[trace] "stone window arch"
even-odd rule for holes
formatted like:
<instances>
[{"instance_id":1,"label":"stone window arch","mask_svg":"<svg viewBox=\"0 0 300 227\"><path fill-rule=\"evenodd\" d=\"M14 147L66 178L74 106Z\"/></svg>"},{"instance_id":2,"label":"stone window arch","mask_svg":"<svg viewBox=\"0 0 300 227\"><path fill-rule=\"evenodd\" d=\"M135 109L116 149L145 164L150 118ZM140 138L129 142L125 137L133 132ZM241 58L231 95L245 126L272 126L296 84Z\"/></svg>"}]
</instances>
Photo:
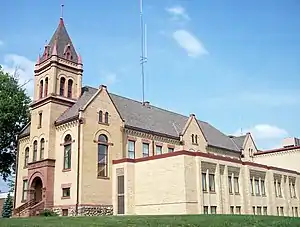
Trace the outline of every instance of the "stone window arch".
<instances>
[{"instance_id":1,"label":"stone window arch","mask_svg":"<svg viewBox=\"0 0 300 227\"><path fill-rule=\"evenodd\" d=\"M72 98L72 97L73 93L72 95L73 91L73 81L74 80L70 79L68 81L68 87L67 96L68 98Z\"/></svg>"},{"instance_id":2,"label":"stone window arch","mask_svg":"<svg viewBox=\"0 0 300 227\"><path fill-rule=\"evenodd\" d=\"M39 94L39 98L42 98L43 96L43 80L40 81Z\"/></svg>"},{"instance_id":3,"label":"stone window arch","mask_svg":"<svg viewBox=\"0 0 300 227\"><path fill-rule=\"evenodd\" d=\"M24 163L24 167L25 169L28 165L29 161L29 147L26 147L25 152Z\"/></svg>"},{"instance_id":4,"label":"stone window arch","mask_svg":"<svg viewBox=\"0 0 300 227\"><path fill-rule=\"evenodd\" d=\"M37 140L35 140L33 144L33 157L32 161L34 162L37 161L37 148L38 144L37 146Z\"/></svg>"},{"instance_id":5,"label":"stone window arch","mask_svg":"<svg viewBox=\"0 0 300 227\"><path fill-rule=\"evenodd\" d=\"M66 78L62 77L60 79L60 96L64 96L65 92L65 79Z\"/></svg>"},{"instance_id":6,"label":"stone window arch","mask_svg":"<svg viewBox=\"0 0 300 227\"><path fill-rule=\"evenodd\" d=\"M40 160L43 160L44 158L45 143L45 139L43 137L40 141Z\"/></svg>"},{"instance_id":7,"label":"stone window arch","mask_svg":"<svg viewBox=\"0 0 300 227\"><path fill-rule=\"evenodd\" d=\"M105 123L108 124L109 114L108 112L105 112Z\"/></svg>"},{"instance_id":8,"label":"stone window arch","mask_svg":"<svg viewBox=\"0 0 300 227\"><path fill-rule=\"evenodd\" d=\"M45 98L48 94L48 77L45 78L45 83L44 94Z\"/></svg>"},{"instance_id":9,"label":"stone window arch","mask_svg":"<svg viewBox=\"0 0 300 227\"><path fill-rule=\"evenodd\" d=\"M108 145L109 145L108 141L108 137L104 134L100 134L98 138L98 161L97 165L98 165L97 177L99 178L108 177Z\"/></svg>"},{"instance_id":10,"label":"stone window arch","mask_svg":"<svg viewBox=\"0 0 300 227\"><path fill-rule=\"evenodd\" d=\"M101 110L99 111L98 122L102 123L103 121L103 111Z\"/></svg>"}]
</instances>

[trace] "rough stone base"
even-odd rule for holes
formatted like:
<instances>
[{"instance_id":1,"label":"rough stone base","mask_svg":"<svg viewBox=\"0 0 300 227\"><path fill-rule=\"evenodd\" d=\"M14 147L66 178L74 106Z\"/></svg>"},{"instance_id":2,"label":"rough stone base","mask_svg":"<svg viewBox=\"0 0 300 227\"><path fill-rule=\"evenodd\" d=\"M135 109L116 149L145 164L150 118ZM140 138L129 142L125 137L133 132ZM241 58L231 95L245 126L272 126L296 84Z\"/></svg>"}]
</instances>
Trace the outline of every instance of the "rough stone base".
<instances>
[{"instance_id":1,"label":"rough stone base","mask_svg":"<svg viewBox=\"0 0 300 227\"><path fill-rule=\"evenodd\" d=\"M101 205L97 206L79 206L78 209L78 216L106 216L113 215L113 206L106 206ZM51 209L60 216L63 216L63 210L67 209L68 211L68 216L76 216L76 207L74 206L70 207L62 208L55 207Z\"/></svg>"}]
</instances>

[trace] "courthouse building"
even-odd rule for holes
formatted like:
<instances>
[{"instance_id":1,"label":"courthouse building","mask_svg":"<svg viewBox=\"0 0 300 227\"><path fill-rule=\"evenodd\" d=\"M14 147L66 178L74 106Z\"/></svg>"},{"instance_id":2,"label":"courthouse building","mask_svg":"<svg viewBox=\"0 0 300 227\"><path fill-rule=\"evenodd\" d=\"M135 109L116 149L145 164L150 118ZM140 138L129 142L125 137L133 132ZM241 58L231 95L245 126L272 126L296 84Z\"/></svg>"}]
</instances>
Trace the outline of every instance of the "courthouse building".
<instances>
[{"instance_id":1,"label":"courthouse building","mask_svg":"<svg viewBox=\"0 0 300 227\"><path fill-rule=\"evenodd\" d=\"M143 103L109 92L107 87L102 85L97 88L82 85L83 63L69 36L62 17L54 34L36 63L34 73L34 95L31 107L31 120L18 135L18 146L16 184L14 200L14 216L35 216L44 209L52 209L62 215L101 215L120 214L131 215L164 214L242 214L298 216L300 204L300 150L299 144L287 140L288 146L272 151L262 151L258 150L253 139L249 133L238 137L226 135L207 122L201 121L193 114L186 116L153 106L148 102Z\"/></svg>"}]
</instances>

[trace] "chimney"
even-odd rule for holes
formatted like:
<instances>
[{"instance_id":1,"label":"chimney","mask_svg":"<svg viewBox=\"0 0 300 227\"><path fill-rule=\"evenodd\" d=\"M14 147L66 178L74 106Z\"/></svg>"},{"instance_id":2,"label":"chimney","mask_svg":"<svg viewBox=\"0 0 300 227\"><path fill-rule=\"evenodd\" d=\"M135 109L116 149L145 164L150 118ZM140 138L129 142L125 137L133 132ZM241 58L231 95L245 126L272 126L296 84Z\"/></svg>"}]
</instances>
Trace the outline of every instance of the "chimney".
<instances>
[{"instance_id":1,"label":"chimney","mask_svg":"<svg viewBox=\"0 0 300 227\"><path fill-rule=\"evenodd\" d=\"M143 104L143 106L150 107L150 102L148 101L144 101Z\"/></svg>"}]
</instances>

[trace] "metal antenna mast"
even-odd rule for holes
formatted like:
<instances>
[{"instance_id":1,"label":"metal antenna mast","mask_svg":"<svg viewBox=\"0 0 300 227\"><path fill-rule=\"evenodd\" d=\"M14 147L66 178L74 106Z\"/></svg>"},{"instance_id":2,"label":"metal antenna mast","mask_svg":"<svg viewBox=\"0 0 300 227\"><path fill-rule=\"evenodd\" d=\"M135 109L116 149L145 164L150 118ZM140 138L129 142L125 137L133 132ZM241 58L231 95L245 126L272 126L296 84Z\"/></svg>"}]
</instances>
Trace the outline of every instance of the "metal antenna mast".
<instances>
[{"instance_id":1,"label":"metal antenna mast","mask_svg":"<svg viewBox=\"0 0 300 227\"><path fill-rule=\"evenodd\" d=\"M140 0L140 20L141 38L141 54L140 61L141 67L142 85L142 102L144 105L145 99L145 75L144 65L147 61L147 56L145 56L145 53L147 53L145 42L145 32L147 28L145 23L144 25L143 14L143 0Z\"/></svg>"}]
</instances>

